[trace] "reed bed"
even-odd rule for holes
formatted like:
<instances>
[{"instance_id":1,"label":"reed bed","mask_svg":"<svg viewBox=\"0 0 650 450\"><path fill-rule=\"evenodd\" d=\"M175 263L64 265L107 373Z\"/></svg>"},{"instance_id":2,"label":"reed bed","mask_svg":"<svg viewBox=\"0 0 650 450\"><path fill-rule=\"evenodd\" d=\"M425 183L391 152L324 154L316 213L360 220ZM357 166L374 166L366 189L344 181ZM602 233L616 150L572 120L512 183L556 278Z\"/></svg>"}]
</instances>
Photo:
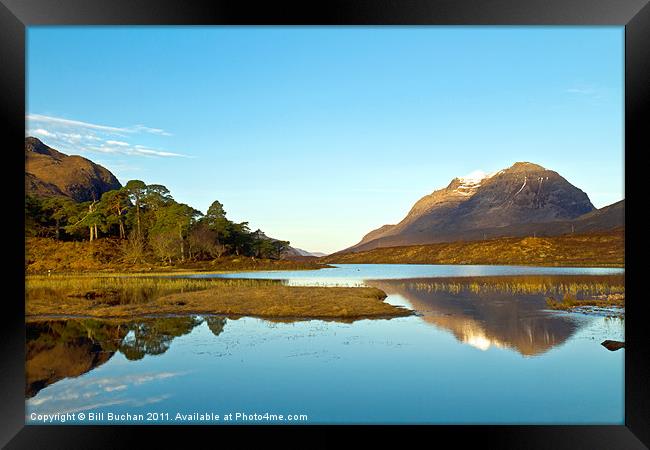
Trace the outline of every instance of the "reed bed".
<instances>
[{"instance_id":1,"label":"reed bed","mask_svg":"<svg viewBox=\"0 0 650 450\"><path fill-rule=\"evenodd\" d=\"M270 318L357 320L365 318L387 318L413 315L413 311L383 302L387 294L378 289L367 287L321 287L287 286L283 281L254 279L143 277L62 277L33 276L26 279L26 315L28 320L38 317L54 316L60 317L134 318L143 316L213 314Z\"/></svg>"},{"instance_id":2,"label":"reed bed","mask_svg":"<svg viewBox=\"0 0 650 450\"><path fill-rule=\"evenodd\" d=\"M422 280L404 280L399 284L402 288L425 292L446 292L456 294L465 292L477 294L490 293L500 293L512 295L541 295L561 297L570 295L580 299L613 294L624 294L625 290L624 274L616 275L561 275L539 276L500 276L443 278Z\"/></svg>"},{"instance_id":3,"label":"reed bed","mask_svg":"<svg viewBox=\"0 0 650 450\"><path fill-rule=\"evenodd\" d=\"M577 299L573 294L566 293L561 300L558 300L553 297L548 297L546 301L549 309L569 311L585 307L608 308L623 308L625 305L625 299L624 294L610 294L600 295L584 300Z\"/></svg>"},{"instance_id":4,"label":"reed bed","mask_svg":"<svg viewBox=\"0 0 650 450\"><path fill-rule=\"evenodd\" d=\"M229 288L266 286L281 283L275 280L230 279L222 278L191 278L152 276L141 277L103 276L28 276L26 280L26 296L31 300L47 298L56 301L66 297L83 297L111 304L133 304L146 303L167 294L190 292L209 289L214 287Z\"/></svg>"}]
</instances>

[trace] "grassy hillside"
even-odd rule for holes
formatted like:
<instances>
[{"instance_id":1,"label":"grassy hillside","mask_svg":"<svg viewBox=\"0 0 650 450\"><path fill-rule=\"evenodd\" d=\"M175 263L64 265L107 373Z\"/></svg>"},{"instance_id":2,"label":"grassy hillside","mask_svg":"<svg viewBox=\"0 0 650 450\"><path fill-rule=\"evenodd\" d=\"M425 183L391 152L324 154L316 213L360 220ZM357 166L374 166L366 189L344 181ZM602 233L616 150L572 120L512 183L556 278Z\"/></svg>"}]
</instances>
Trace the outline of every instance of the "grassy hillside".
<instances>
[{"instance_id":1,"label":"grassy hillside","mask_svg":"<svg viewBox=\"0 0 650 450\"><path fill-rule=\"evenodd\" d=\"M432 244L381 248L353 253L331 255L320 260L329 263L364 263L439 264L476 264L499 265L574 266L624 267L624 229L619 229L612 232L550 237L520 237Z\"/></svg>"},{"instance_id":2,"label":"grassy hillside","mask_svg":"<svg viewBox=\"0 0 650 450\"><path fill-rule=\"evenodd\" d=\"M264 259L241 256L230 256L219 258L209 261L188 261L184 263L163 264L158 260L150 256L147 261L135 263L129 261L126 255L125 241L111 238L98 239L92 242L84 241L59 241L48 238L26 238L26 248L25 269L27 274L44 274L50 270L54 273L109 272L145 272L190 271L229 271L252 270L284 270L317 269L327 266L319 261L299 261Z\"/></svg>"}]
</instances>

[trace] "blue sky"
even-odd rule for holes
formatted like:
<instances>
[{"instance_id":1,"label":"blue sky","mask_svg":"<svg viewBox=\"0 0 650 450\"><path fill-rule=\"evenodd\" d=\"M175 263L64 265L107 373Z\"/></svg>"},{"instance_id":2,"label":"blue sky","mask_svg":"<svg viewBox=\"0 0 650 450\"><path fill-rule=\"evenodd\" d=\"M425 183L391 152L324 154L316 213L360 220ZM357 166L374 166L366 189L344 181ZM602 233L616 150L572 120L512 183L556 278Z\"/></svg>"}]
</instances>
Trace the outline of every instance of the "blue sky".
<instances>
[{"instance_id":1,"label":"blue sky","mask_svg":"<svg viewBox=\"0 0 650 450\"><path fill-rule=\"evenodd\" d=\"M109 168L123 184L132 178L168 186L175 199L205 211L213 200L222 201L230 219L244 222L306 250L332 252L354 244L371 229L401 220L418 198L448 184L451 179L478 170L493 172L524 160L555 170L587 193L597 208L624 198L624 27L87 27L29 27L27 35L27 133L64 152L82 155Z\"/></svg>"}]
</instances>

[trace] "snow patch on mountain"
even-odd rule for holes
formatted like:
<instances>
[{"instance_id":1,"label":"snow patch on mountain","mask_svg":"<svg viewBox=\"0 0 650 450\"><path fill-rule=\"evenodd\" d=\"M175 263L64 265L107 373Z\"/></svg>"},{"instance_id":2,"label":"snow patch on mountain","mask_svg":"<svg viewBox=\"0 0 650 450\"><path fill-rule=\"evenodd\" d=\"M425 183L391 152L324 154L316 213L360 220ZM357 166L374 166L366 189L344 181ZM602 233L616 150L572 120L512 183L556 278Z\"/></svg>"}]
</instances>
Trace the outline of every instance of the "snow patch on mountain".
<instances>
[{"instance_id":1,"label":"snow patch on mountain","mask_svg":"<svg viewBox=\"0 0 650 450\"><path fill-rule=\"evenodd\" d=\"M501 171L489 173L489 174L481 170L476 170L464 176L458 178L460 185L456 187L453 191L465 196L469 196L473 195L476 191L482 184L482 182L490 178L503 172L503 170Z\"/></svg>"},{"instance_id":2,"label":"snow patch on mountain","mask_svg":"<svg viewBox=\"0 0 650 450\"><path fill-rule=\"evenodd\" d=\"M482 180L488 177L488 174L481 170L476 170L464 176L458 178L463 185L473 185L480 184Z\"/></svg>"}]
</instances>

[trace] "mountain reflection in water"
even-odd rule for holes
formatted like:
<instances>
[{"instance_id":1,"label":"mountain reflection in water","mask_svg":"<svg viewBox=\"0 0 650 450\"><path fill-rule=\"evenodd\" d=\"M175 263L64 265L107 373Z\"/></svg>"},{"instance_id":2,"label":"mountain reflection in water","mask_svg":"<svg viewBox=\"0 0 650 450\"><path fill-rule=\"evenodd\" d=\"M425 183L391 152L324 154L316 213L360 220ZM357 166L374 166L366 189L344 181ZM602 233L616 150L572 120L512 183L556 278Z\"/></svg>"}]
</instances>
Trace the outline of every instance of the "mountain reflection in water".
<instances>
[{"instance_id":1,"label":"mountain reflection in water","mask_svg":"<svg viewBox=\"0 0 650 450\"><path fill-rule=\"evenodd\" d=\"M188 334L197 326L204 322L216 337L222 332L226 322L226 318L214 316L203 317L182 317L154 318L130 322L118 322L92 319L76 320L71 319L33 322L26 323L26 383L25 392L26 398L34 397L41 389L62 379L79 376L107 362L116 352L120 352L129 360L140 360L146 355L160 355L168 350L174 338Z\"/></svg>"},{"instance_id":2,"label":"mountain reflection in water","mask_svg":"<svg viewBox=\"0 0 650 450\"><path fill-rule=\"evenodd\" d=\"M492 346L500 348L510 348L525 356L539 355L563 343L577 331L580 324L570 316L546 311L546 302L543 294L519 294L492 292L475 292L468 290L453 292L431 289L426 280L366 280L366 284L383 290L389 295L399 295L408 301L413 309L421 313L424 322L449 331L460 341L485 351Z\"/></svg>"}]
</instances>

